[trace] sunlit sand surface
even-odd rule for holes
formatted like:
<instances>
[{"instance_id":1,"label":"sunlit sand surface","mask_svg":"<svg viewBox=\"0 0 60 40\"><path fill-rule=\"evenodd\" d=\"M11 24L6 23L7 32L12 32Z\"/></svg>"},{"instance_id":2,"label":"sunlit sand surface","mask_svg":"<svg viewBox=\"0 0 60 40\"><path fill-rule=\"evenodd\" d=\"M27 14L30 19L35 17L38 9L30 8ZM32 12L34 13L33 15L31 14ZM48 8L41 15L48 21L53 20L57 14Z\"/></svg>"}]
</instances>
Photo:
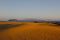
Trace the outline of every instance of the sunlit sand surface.
<instances>
[{"instance_id":1,"label":"sunlit sand surface","mask_svg":"<svg viewBox=\"0 0 60 40\"><path fill-rule=\"evenodd\" d=\"M0 22L0 25L3 24L9 24L13 25L11 28L0 30L0 40L60 40L60 26L56 26L52 24L46 23L40 23L26 22ZM18 25L14 27L14 25L17 25L15 24L20 24ZM1 27L2 26L0 26L0 27ZM6 26L5 25L5 27L6 27Z\"/></svg>"}]
</instances>

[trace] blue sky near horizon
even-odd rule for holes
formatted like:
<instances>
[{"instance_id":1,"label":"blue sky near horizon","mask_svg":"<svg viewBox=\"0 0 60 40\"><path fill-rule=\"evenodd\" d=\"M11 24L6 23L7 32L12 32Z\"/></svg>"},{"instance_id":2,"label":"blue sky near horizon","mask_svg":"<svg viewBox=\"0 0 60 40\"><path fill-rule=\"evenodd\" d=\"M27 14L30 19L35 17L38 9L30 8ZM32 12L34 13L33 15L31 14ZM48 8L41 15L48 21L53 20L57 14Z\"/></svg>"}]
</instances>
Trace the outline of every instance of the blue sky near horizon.
<instances>
[{"instance_id":1,"label":"blue sky near horizon","mask_svg":"<svg viewBox=\"0 0 60 40\"><path fill-rule=\"evenodd\" d=\"M14 18L18 19L31 18L37 18L50 19L60 19L60 0L0 0L0 20L5 20Z\"/></svg>"}]
</instances>

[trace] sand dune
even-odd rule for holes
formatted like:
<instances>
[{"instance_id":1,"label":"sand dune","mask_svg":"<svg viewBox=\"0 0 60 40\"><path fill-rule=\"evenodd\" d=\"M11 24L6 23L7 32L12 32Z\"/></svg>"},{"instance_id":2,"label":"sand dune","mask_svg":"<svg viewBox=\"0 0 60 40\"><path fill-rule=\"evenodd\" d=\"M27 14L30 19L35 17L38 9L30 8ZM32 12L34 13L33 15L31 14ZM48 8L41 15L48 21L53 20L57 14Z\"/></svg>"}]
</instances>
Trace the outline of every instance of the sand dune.
<instances>
[{"instance_id":1,"label":"sand dune","mask_svg":"<svg viewBox=\"0 0 60 40\"><path fill-rule=\"evenodd\" d=\"M12 28L6 29L2 31L0 29L0 40L60 40L60 26L56 26L46 23L35 23L31 22L33 23L29 22L23 22L25 23L21 22L3 22L5 23L0 23L1 24L24 24L21 26L17 26Z\"/></svg>"}]
</instances>

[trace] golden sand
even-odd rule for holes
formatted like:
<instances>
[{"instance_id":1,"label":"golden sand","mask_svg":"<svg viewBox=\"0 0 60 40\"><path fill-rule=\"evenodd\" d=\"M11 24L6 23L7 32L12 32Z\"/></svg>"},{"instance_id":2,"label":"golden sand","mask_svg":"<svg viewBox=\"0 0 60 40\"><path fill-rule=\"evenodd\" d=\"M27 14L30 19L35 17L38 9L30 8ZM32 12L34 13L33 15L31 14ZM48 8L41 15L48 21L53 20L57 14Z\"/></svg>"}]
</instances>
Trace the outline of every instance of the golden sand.
<instances>
[{"instance_id":1,"label":"golden sand","mask_svg":"<svg viewBox=\"0 0 60 40\"><path fill-rule=\"evenodd\" d=\"M6 29L2 31L0 31L0 40L60 40L60 26L56 26L46 23L39 23L27 22L0 22L0 24L23 24L25 25L15 27L13 28Z\"/></svg>"}]
</instances>

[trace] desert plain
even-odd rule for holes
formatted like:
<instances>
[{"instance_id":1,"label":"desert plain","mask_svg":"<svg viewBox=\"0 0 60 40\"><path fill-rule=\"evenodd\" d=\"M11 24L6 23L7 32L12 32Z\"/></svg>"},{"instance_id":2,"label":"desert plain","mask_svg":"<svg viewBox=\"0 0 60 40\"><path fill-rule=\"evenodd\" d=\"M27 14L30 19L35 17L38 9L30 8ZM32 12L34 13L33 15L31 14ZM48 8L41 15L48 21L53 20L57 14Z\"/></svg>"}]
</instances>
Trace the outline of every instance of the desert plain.
<instances>
[{"instance_id":1,"label":"desert plain","mask_svg":"<svg viewBox=\"0 0 60 40\"><path fill-rule=\"evenodd\" d=\"M39 23L29 22L0 22L0 40L60 40L60 26L57 26L53 24L44 22L43 23Z\"/></svg>"}]
</instances>

